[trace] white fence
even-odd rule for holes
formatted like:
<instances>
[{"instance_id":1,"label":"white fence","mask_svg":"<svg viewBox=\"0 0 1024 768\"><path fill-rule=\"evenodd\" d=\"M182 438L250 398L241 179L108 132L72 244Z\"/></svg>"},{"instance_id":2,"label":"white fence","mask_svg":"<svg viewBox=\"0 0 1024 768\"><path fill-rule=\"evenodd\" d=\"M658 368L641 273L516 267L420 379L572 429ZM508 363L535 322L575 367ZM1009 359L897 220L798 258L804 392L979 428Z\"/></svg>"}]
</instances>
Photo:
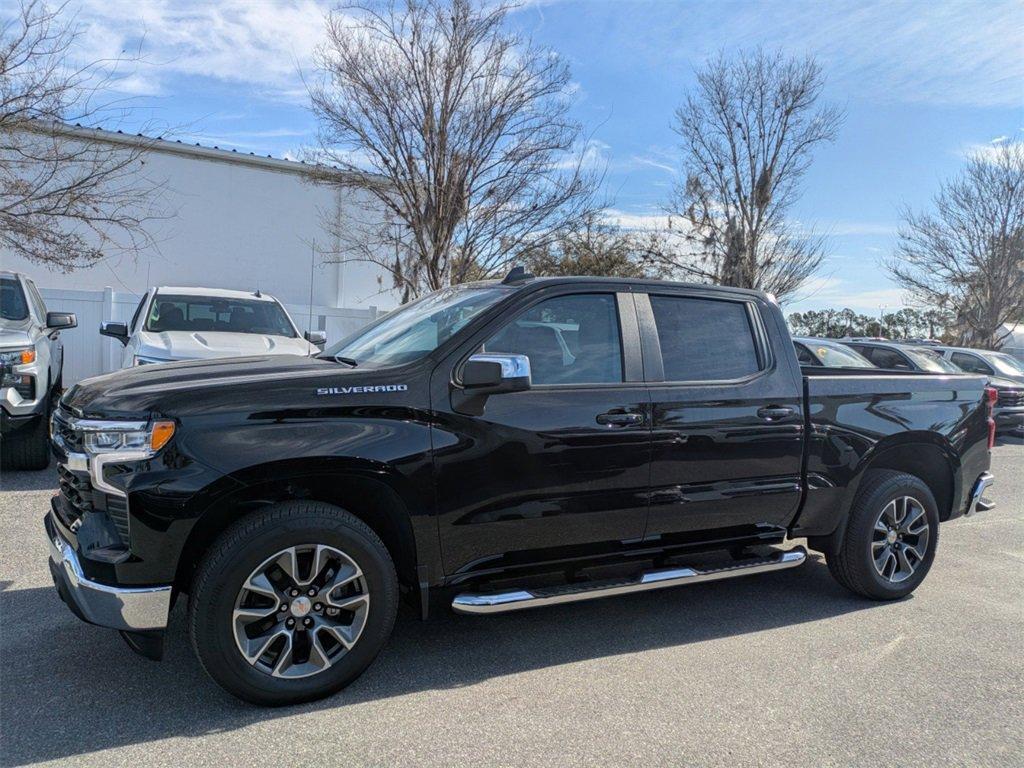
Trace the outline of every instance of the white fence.
<instances>
[{"instance_id":1,"label":"white fence","mask_svg":"<svg viewBox=\"0 0 1024 768\"><path fill-rule=\"evenodd\" d=\"M40 289L49 311L73 312L77 315L78 327L61 333L64 344L64 385L68 386L82 379L116 370L120 363L120 344L116 340L98 335L100 323L104 321L129 322L141 297L128 293L116 292L109 288L101 290ZM326 330L329 345L376 319L380 313L374 306L367 309L351 309L304 305L284 305L300 330Z\"/></svg>"}]
</instances>

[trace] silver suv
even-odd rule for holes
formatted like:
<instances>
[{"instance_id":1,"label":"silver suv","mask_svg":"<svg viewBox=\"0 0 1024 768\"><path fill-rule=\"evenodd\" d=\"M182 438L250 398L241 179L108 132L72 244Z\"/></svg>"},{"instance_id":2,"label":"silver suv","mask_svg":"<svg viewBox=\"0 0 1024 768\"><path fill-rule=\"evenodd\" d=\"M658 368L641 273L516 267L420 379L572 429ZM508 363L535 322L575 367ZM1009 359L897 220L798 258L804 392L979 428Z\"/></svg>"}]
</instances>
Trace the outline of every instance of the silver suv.
<instances>
[{"instance_id":1,"label":"silver suv","mask_svg":"<svg viewBox=\"0 0 1024 768\"><path fill-rule=\"evenodd\" d=\"M32 280L20 273L0 272L0 460L5 469L45 469L49 464L48 419L51 406L59 396L62 385L63 352L60 331L77 326L76 315L69 313L47 312L45 304Z\"/></svg>"}]
</instances>

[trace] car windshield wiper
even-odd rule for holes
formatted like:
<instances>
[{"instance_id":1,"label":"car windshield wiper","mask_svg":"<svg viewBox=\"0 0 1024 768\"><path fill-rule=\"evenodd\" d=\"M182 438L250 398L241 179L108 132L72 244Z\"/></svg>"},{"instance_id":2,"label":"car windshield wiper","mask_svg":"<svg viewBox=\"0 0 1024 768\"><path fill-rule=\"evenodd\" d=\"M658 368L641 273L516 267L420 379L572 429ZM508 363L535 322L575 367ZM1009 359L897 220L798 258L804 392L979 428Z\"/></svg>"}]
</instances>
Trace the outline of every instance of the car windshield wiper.
<instances>
[{"instance_id":1,"label":"car windshield wiper","mask_svg":"<svg viewBox=\"0 0 1024 768\"><path fill-rule=\"evenodd\" d=\"M338 355L334 355L330 357L335 361L340 363L345 364L353 368L358 367L358 362L351 358Z\"/></svg>"}]
</instances>

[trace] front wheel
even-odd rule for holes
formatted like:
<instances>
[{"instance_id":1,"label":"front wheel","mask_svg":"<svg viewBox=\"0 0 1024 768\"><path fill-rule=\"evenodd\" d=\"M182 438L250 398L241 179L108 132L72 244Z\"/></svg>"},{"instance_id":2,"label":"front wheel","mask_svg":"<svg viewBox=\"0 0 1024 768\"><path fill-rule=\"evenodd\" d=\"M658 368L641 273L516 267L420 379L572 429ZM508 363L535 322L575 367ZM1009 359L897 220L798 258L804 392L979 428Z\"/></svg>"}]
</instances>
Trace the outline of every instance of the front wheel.
<instances>
[{"instance_id":1,"label":"front wheel","mask_svg":"<svg viewBox=\"0 0 1024 768\"><path fill-rule=\"evenodd\" d=\"M207 673L233 695L256 704L275 706L315 700L339 691L363 672L372 662L390 635L397 609L398 589L394 566L384 544L364 522L338 507L318 502L298 501L281 503L249 515L227 530L206 554L195 575L189 607L188 626L193 648Z\"/></svg>"},{"instance_id":2,"label":"front wheel","mask_svg":"<svg viewBox=\"0 0 1024 768\"><path fill-rule=\"evenodd\" d=\"M938 541L939 523L937 504L928 486L916 476L890 470L872 470L865 475L849 517L842 545L825 554L832 575L844 586L859 595L880 600L898 599L912 593L926 576L933 561Z\"/></svg>"}]
</instances>

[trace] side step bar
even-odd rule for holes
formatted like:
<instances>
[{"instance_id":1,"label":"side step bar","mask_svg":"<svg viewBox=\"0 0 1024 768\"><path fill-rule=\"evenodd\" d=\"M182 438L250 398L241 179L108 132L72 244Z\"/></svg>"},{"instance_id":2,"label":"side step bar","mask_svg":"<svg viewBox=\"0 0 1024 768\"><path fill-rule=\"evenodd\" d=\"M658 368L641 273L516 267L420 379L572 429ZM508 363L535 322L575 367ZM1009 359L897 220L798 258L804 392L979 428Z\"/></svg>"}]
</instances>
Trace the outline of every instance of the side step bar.
<instances>
[{"instance_id":1,"label":"side step bar","mask_svg":"<svg viewBox=\"0 0 1024 768\"><path fill-rule=\"evenodd\" d=\"M806 560L807 552L802 546L791 550L776 553L766 558L719 568L703 569L680 567L651 571L626 581L607 581L530 590L521 590L490 594L462 593L453 598L452 608L455 612L465 614L493 614L563 603L587 600L663 588L725 579L786 569L801 565Z\"/></svg>"}]
</instances>

